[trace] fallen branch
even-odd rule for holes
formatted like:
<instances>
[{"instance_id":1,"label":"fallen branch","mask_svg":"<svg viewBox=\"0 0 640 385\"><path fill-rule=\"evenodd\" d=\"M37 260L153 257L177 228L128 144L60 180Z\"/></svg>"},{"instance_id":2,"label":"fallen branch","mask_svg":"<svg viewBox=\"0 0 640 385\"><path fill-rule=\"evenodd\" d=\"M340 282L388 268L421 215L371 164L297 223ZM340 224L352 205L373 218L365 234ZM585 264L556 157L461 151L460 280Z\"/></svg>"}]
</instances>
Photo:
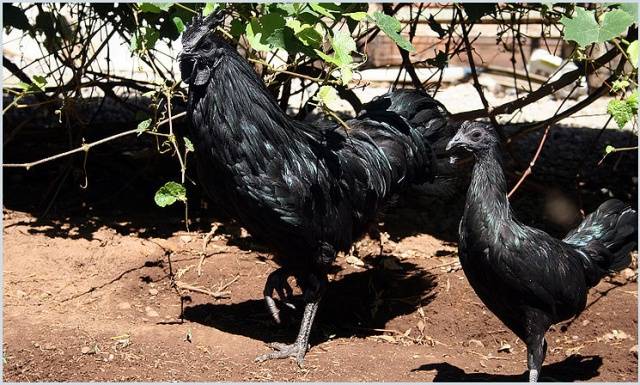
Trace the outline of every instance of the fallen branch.
<instances>
[{"instance_id":1,"label":"fallen branch","mask_svg":"<svg viewBox=\"0 0 640 385\"><path fill-rule=\"evenodd\" d=\"M197 266L197 275L201 277L202 271L202 267L204 260L206 256L206 249L209 242L209 241L213 235L218 229L219 228L219 224L218 223L214 223L210 232L206 234L203 240L202 251L202 255L199 260L199 262Z\"/></svg>"},{"instance_id":2,"label":"fallen branch","mask_svg":"<svg viewBox=\"0 0 640 385\"><path fill-rule=\"evenodd\" d=\"M442 264L435 266L427 268L425 269L428 270L435 270L440 268L445 267L459 263L459 259L456 258L456 260Z\"/></svg>"},{"instance_id":3,"label":"fallen branch","mask_svg":"<svg viewBox=\"0 0 640 385\"><path fill-rule=\"evenodd\" d=\"M181 289L200 293L211 296L217 299L221 299L230 298L230 291L219 291L215 292L199 287L195 286L179 281L175 281L175 286L179 289Z\"/></svg>"}]
</instances>

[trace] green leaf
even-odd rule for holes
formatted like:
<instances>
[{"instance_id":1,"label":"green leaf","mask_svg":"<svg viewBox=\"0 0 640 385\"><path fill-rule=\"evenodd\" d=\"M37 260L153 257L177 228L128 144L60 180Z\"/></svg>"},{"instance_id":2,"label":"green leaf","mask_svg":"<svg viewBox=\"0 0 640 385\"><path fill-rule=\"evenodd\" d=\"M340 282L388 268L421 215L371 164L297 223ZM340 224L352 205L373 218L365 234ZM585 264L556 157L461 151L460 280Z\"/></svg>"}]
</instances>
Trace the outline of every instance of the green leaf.
<instances>
[{"instance_id":1,"label":"green leaf","mask_svg":"<svg viewBox=\"0 0 640 385\"><path fill-rule=\"evenodd\" d=\"M42 91L44 91L45 86L46 88L47 81L45 77L40 75L34 75L33 78L34 83L37 88Z\"/></svg>"},{"instance_id":2,"label":"green leaf","mask_svg":"<svg viewBox=\"0 0 640 385\"><path fill-rule=\"evenodd\" d=\"M133 33L135 34L132 34L129 46L129 48L131 52L135 52L139 51L141 47L140 44L137 34L138 33Z\"/></svg>"},{"instance_id":3,"label":"green leaf","mask_svg":"<svg viewBox=\"0 0 640 385\"><path fill-rule=\"evenodd\" d=\"M207 16L213 12L218 8L219 8L219 3L206 3L206 4L202 11L202 15L206 17Z\"/></svg>"},{"instance_id":4,"label":"green leaf","mask_svg":"<svg viewBox=\"0 0 640 385\"><path fill-rule=\"evenodd\" d=\"M18 84L18 87L22 89L24 91L29 91L32 85L28 83L20 81Z\"/></svg>"},{"instance_id":5,"label":"green leaf","mask_svg":"<svg viewBox=\"0 0 640 385\"><path fill-rule=\"evenodd\" d=\"M274 48L285 48L287 43L285 33L283 30L286 25L286 22L282 15L273 13L264 15L257 19L253 18L246 28L246 36L252 48L259 51L269 51Z\"/></svg>"},{"instance_id":6,"label":"green leaf","mask_svg":"<svg viewBox=\"0 0 640 385\"><path fill-rule=\"evenodd\" d=\"M361 12L357 12L347 13L343 15L346 16L356 21L361 21L367 18L368 16L367 12L365 12L359 11Z\"/></svg>"},{"instance_id":7,"label":"green leaf","mask_svg":"<svg viewBox=\"0 0 640 385\"><path fill-rule=\"evenodd\" d=\"M343 85L347 85L352 79L353 77L353 69L352 71L353 66L351 65L346 65L341 67L340 66L341 80Z\"/></svg>"},{"instance_id":8,"label":"green leaf","mask_svg":"<svg viewBox=\"0 0 640 385\"><path fill-rule=\"evenodd\" d=\"M185 202L187 200L185 187L181 184L176 182L170 181L163 186L158 189L154 197L154 200L157 205L161 207L165 207L174 203L178 200Z\"/></svg>"},{"instance_id":9,"label":"green leaf","mask_svg":"<svg viewBox=\"0 0 640 385\"><path fill-rule=\"evenodd\" d=\"M634 68L638 68L638 60L640 52L639 51L639 47L638 40L634 40L628 47L627 50L627 57L628 55L630 61Z\"/></svg>"},{"instance_id":10,"label":"green leaf","mask_svg":"<svg viewBox=\"0 0 640 385\"><path fill-rule=\"evenodd\" d=\"M295 36L305 45L314 48L320 48L322 44L323 37L317 30L310 26L300 30L300 31L295 33Z\"/></svg>"},{"instance_id":11,"label":"green leaf","mask_svg":"<svg viewBox=\"0 0 640 385\"><path fill-rule=\"evenodd\" d=\"M627 105L631 108L633 116L637 115L638 109L638 92L636 88L632 94L628 96L626 100Z\"/></svg>"},{"instance_id":12,"label":"green leaf","mask_svg":"<svg viewBox=\"0 0 640 385\"><path fill-rule=\"evenodd\" d=\"M189 152L194 152L195 150L193 145L189 138L185 136L184 139L183 137L185 143L185 147L188 153Z\"/></svg>"},{"instance_id":13,"label":"green leaf","mask_svg":"<svg viewBox=\"0 0 640 385\"><path fill-rule=\"evenodd\" d=\"M331 110L335 110L335 109L339 108L339 102L340 98L338 96L336 89L330 86L324 86L320 87L315 99Z\"/></svg>"},{"instance_id":14,"label":"green leaf","mask_svg":"<svg viewBox=\"0 0 640 385\"><path fill-rule=\"evenodd\" d=\"M314 50L318 56L326 62L333 64L340 69L342 83L346 85L352 79L352 69L355 67L351 53L356 50L356 45L355 41L347 31L336 31L331 42L334 53L332 56L328 55L317 49Z\"/></svg>"},{"instance_id":15,"label":"green leaf","mask_svg":"<svg viewBox=\"0 0 640 385\"><path fill-rule=\"evenodd\" d=\"M140 10L143 12L154 13L160 13L163 11L167 11L172 5L172 3L139 3L138 5Z\"/></svg>"},{"instance_id":16,"label":"green leaf","mask_svg":"<svg viewBox=\"0 0 640 385\"><path fill-rule=\"evenodd\" d=\"M335 16L330 13L330 11L326 8L327 4L313 3L309 3L311 9L320 14L324 16L328 17L335 20Z\"/></svg>"},{"instance_id":17,"label":"green leaf","mask_svg":"<svg viewBox=\"0 0 640 385\"><path fill-rule=\"evenodd\" d=\"M138 134L142 134L143 132L147 131L151 124L152 120L153 119L148 119L141 121L137 126L137 130Z\"/></svg>"},{"instance_id":18,"label":"green leaf","mask_svg":"<svg viewBox=\"0 0 640 385\"><path fill-rule=\"evenodd\" d=\"M179 33L181 33L185 30L185 26L181 18L177 17L173 17L172 19Z\"/></svg>"},{"instance_id":19,"label":"green leaf","mask_svg":"<svg viewBox=\"0 0 640 385\"><path fill-rule=\"evenodd\" d=\"M563 17L559 20L565 26L564 35L564 39L568 41L573 40L581 47L585 47L594 42L598 41L599 26L595 19L595 15L594 11L588 11L581 7L576 7L576 12L572 18Z\"/></svg>"},{"instance_id":20,"label":"green leaf","mask_svg":"<svg viewBox=\"0 0 640 385\"><path fill-rule=\"evenodd\" d=\"M605 153L608 154L609 154L615 151L617 149L613 146L609 145L607 145L605 149Z\"/></svg>"},{"instance_id":21,"label":"green leaf","mask_svg":"<svg viewBox=\"0 0 640 385\"><path fill-rule=\"evenodd\" d=\"M240 19L233 19L231 22L230 30L228 31L232 34L231 35L237 38L244 34L247 28L247 23Z\"/></svg>"},{"instance_id":22,"label":"green leaf","mask_svg":"<svg viewBox=\"0 0 640 385\"><path fill-rule=\"evenodd\" d=\"M351 53L356 50L356 43L349 33L345 31L338 31L334 33L332 42L332 46L334 50L337 63L340 66L352 63L353 60L351 56Z\"/></svg>"},{"instance_id":23,"label":"green leaf","mask_svg":"<svg viewBox=\"0 0 640 385\"><path fill-rule=\"evenodd\" d=\"M601 23L602 25L599 31L598 42L602 43L617 37L626 31L629 26L633 24L634 18L628 12L621 10L613 10L605 13L602 17Z\"/></svg>"},{"instance_id":24,"label":"green leaf","mask_svg":"<svg viewBox=\"0 0 640 385\"><path fill-rule=\"evenodd\" d=\"M47 81L45 77L40 75L34 75L31 84L24 82L19 82L18 85L24 91L29 93L32 92L44 92L45 86L46 88Z\"/></svg>"},{"instance_id":25,"label":"green leaf","mask_svg":"<svg viewBox=\"0 0 640 385\"><path fill-rule=\"evenodd\" d=\"M28 31L31 27L25 14L23 10L20 8L11 4L3 3L3 23L4 27L13 27L17 29Z\"/></svg>"},{"instance_id":26,"label":"green leaf","mask_svg":"<svg viewBox=\"0 0 640 385\"><path fill-rule=\"evenodd\" d=\"M631 2L627 3L621 3L618 8L628 13L637 23L638 13L638 4L635 2Z\"/></svg>"},{"instance_id":27,"label":"green leaf","mask_svg":"<svg viewBox=\"0 0 640 385\"><path fill-rule=\"evenodd\" d=\"M632 106L624 100L611 100L608 104L607 108L607 112L611 115L621 130L634 116Z\"/></svg>"},{"instance_id":28,"label":"green leaf","mask_svg":"<svg viewBox=\"0 0 640 385\"><path fill-rule=\"evenodd\" d=\"M262 37L262 29L260 25L258 20L254 18L248 23L246 27L245 34L247 40L252 48L258 51L270 51L270 47L266 44L262 44L260 41Z\"/></svg>"},{"instance_id":29,"label":"green leaf","mask_svg":"<svg viewBox=\"0 0 640 385\"><path fill-rule=\"evenodd\" d=\"M565 26L564 39L568 41L573 40L581 47L585 47L592 43L598 42L602 43L617 37L626 31L629 26L634 23L634 18L630 14L625 11L616 9L604 13L601 18L600 23L595 19L595 12L587 10L581 7L576 7L576 12L572 18L562 17L559 21Z\"/></svg>"},{"instance_id":30,"label":"green leaf","mask_svg":"<svg viewBox=\"0 0 640 385\"><path fill-rule=\"evenodd\" d=\"M401 29L401 25L399 21L393 17L378 11L373 13L373 19L377 26L401 48L407 51L411 52L416 50L414 46L405 38L398 33Z\"/></svg>"},{"instance_id":31,"label":"green leaf","mask_svg":"<svg viewBox=\"0 0 640 385\"><path fill-rule=\"evenodd\" d=\"M331 42L334 52L333 56L328 55L316 49L315 52L326 62L334 64L339 67L351 64L353 61L351 54L356 48L356 43L349 33L345 31L336 31Z\"/></svg>"},{"instance_id":32,"label":"green leaf","mask_svg":"<svg viewBox=\"0 0 640 385\"><path fill-rule=\"evenodd\" d=\"M613 92L618 92L618 91L626 89L631 84L626 80L617 80L612 83L611 90Z\"/></svg>"},{"instance_id":33,"label":"green leaf","mask_svg":"<svg viewBox=\"0 0 640 385\"><path fill-rule=\"evenodd\" d=\"M144 45L146 49L150 49L154 47L156 42L159 38L159 31L154 28L150 27L145 27L144 32L144 41L145 39Z\"/></svg>"},{"instance_id":34,"label":"green leaf","mask_svg":"<svg viewBox=\"0 0 640 385\"><path fill-rule=\"evenodd\" d=\"M636 20L637 20L638 12L638 4L634 2L630 2L626 3L602 3L602 6L608 8L620 9L626 12L630 15Z\"/></svg>"}]
</instances>

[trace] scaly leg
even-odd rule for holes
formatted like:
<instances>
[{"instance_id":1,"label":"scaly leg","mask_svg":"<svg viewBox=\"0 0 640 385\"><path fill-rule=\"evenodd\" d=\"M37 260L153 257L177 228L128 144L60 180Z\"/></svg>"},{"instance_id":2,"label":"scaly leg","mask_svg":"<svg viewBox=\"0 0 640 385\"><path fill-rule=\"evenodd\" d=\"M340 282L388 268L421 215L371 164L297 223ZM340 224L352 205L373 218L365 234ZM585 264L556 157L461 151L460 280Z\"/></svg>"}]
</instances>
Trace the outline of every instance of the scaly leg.
<instances>
[{"instance_id":1,"label":"scaly leg","mask_svg":"<svg viewBox=\"0 0 640 385\"><path fill-rule=\"evenodd\" d=\"M302 367L305 355L309 348L309 338L315 316L317 312L318 306L327 282L326 275L319 280L315 275L311 275L309 280L304 284L304 294L306 303L303 317L298 335L295 342L292 344L273 343L268 345L275 351L257 357L255 362L263 362L267 360L294 357L299 367Z\"/></svg>"},{"instance_id":2,"label":"scaly leg","mask_svg":"<svg viewBox=\"0 0 640 385\"><path fill-rule=\"evenodd\" d=\"M541 368L545 358L547 345L543 333L539 333L530 337L527 343L527 349L529 376L529 382L537 382L540 374Z\"/></svg>"}]
</instances>

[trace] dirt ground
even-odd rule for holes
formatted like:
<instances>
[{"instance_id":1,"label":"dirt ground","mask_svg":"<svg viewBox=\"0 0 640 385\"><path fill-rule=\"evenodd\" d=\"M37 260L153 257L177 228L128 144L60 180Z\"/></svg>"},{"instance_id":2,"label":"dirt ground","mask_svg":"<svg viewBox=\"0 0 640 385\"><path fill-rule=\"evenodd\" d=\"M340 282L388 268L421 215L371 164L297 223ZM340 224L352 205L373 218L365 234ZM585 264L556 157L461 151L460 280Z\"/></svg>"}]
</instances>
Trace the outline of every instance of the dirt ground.
<instances>
[{"instance_id":1,"label":"dirt ground","mask_svg":"<svg viewBox=\"0 0 640 385\"><path fill-rule=\"evenodd\" d=\"M106 217L71 217L64 221L37 219L26 213L4 209L4 381L464 381L483 380L506 381L522 380L526 365L525 346L490 313L471 290L455 257L455 245L422 233L384 242L383 256L378 256L376 242L364 240L357 251L365 266L352 265L340 257L311 339L313 344L302 369L287 359L256 364L253 358L269 350L265 343L275 341L290 342L295 338L299 314L292 314L286 326L274 325L260 297L265 279L275 267L269 254L245 232L230 225L221 227L208 246L201 277L196 272L205 230L175 232L165 237L144 236L145 226ZM555 380L636 381L638 362L633 350L637 345L637 283L621 274L599 284L590 294L588 309L574 321L557 326L548 333L549 350L542 376ZM212 291L224 299L185 289L181 320L181 300L169 277L173 276L179 282ZM150 224L162 220L151 216L139 220Z\"/></svg>"}]
</instances>

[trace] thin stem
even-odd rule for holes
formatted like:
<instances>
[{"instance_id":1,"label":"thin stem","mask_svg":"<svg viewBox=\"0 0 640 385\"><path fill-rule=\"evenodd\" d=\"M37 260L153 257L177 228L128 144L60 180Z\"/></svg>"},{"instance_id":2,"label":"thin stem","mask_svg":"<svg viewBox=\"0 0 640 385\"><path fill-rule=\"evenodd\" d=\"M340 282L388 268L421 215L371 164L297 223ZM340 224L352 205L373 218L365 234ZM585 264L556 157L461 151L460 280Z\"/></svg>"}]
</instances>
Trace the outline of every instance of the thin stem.
<instances>
[{"instance_id":1,"label":"thin stem","mask_svg":"<svg viewBox=\"0 0 640 385\"><path fill-rule=\"evenodd\" d=\"M2 164L2 167L9 168L24 168L28 170L32 167L57 159L71 155L79 152L86 151L96 146L131 134L140 133L140 132L137 128L131 130L125 131L102 139L95 142L84 144L77 148L58 154L32 162L22 163L10 163ZM186 111L173 116L171 119L165 119L157 123L157 126L163 125L173 120L186 115Z\"/></svg>"},{"instance_id":2,"label":"thin stem","mask_svg":"<svg viewBox=\"0 0 640 385\"><path fill-rule=\"evenodd\" d=\"M545 129L544 133L539 143L538 147L534 156L530 162L528 167L522 175L516 184L508 194L506 198L510 198L512 195L532 172L532 168L534 167L543 147L548 135L551 125L547 125Z\"/></svg>"},{"instance_id":3,"label":"thin stem","mask_svg":"<svg viewBox=\"0 0 640 385\"><path fill-rule=\"evenodd\" d=\"M174 3L174 5L185 10L195 14L197 15L199 13L190 8L185 6L185 5L178 3Z\"/></svg>"}]
</instances>

